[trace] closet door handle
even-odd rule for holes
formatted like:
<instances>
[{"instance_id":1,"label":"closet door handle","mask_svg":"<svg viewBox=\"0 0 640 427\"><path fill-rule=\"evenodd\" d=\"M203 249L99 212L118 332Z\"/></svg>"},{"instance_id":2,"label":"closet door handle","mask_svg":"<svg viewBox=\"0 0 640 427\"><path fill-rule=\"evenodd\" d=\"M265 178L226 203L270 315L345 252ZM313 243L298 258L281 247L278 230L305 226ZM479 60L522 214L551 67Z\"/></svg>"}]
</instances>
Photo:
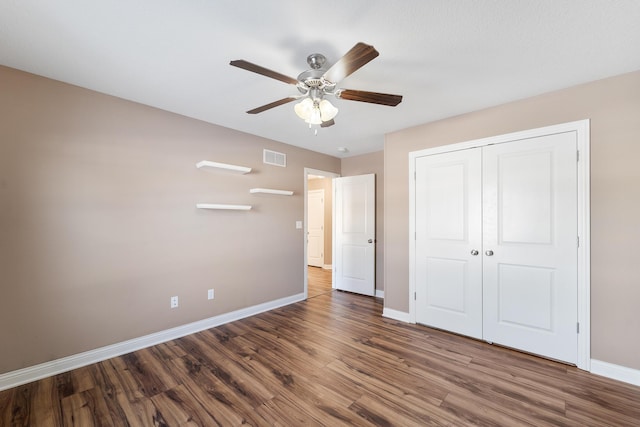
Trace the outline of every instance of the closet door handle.
<instances>
[{"instance_id":1,"label":"closet door handle","mask_svg":"<svg viewBox=\"0 0 640 427\"><path fill-rule=\"evenodd\" d=\"M471 255L476 256L479 254L479 251L474 249L475 250L471 250Z\"/></svg>"},{"instance_id":2,"label":"closet door handle","mask_svg":"<svg viewBox=\"0 0 640 427\"><path fill-rule=\"evenodd\" d=\"M494 252L491 250L487 250L486 252L485 250L485 255L488 256L493 256Z\"/></svg>"}]
</instances>

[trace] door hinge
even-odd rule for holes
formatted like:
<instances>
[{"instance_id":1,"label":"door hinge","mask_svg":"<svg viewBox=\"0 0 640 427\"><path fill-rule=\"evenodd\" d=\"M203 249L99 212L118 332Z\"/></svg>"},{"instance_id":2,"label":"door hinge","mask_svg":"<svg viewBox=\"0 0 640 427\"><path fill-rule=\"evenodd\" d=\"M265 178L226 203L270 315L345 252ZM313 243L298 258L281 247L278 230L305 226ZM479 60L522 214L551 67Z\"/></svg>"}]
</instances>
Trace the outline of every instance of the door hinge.
<instances>
[{"instance_id":1,"label":"door hinge","mask_svg":"<svg viewBox=\"0 0 640 427\"><path fill-rule=\"evenodd\" d=\"M580 247L580 240L578 235L577 238L577 247Z\"/></svg>"},{"instance_id":2,"label":"door hinge","mask_svg":"<svg viewBox=\"0 0 640 427\"><path fill-rule=\"evenodd\" d=\"M581 152L577 151L577 160L579 163L580 159L580 153Z\"/></svg>"},{"instance_id":3,"label":"door hinge","mask_svg":"<svg viewBox=\"0 0 640 427\"><path fill-rule=\"evenodd\" d=\"M416 179L417 175L416 171L415 170L414 173L414 182L417 178Z\"/></svg>"},{"instance_id":4,"label":"door hinge","mask_svg":"<svg viewBox=\"0 0 640 427\"><path fill-rule=\"evenodd\" d=\"M414 240L417 240L417 232L414 232Z\"/></svg>"},{"instance_id":5,"label":"door hinge","mask_svg":"<svg viewBox=\"0 0 640 427\"><path fill-rule=\"evenodd\" d=\"M577 322L577 333L579 334L580 333L579 322Z\"/></svg>"},{"instance_id":6,"label":"door hinge","mask_svg":"<svg viewBox=\"0 0 640 427\"><path fill-rule=\"evenodd\" d=\"M417 292L414 292L414 300L417 300Z\"/></svg>"}]
</instances>

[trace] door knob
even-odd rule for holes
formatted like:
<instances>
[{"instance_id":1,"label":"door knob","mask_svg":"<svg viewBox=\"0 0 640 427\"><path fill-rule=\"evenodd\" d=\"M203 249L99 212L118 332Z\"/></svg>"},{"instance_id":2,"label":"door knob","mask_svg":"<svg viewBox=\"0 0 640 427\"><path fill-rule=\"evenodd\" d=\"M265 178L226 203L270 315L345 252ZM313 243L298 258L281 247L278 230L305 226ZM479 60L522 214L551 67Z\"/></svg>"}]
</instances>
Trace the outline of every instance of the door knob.
<instances>
[{"instance_id":1,"label":"door knob","mask_svg":"<svg viewBox=\"0 0 640 427\"><path fill-rule=\"evenodd\" d=\"M487 250L486 252L485 250L485 255L488 256L493 256L494 252L491 250Z\"/></svg>"},{"instance_id":2,"label":"door knob","mask_svg":"<svg viewBox=\"0 0 640 427\"><path fill-rule=\"evenodd\" d=\"M474 249L475 250L471 250L471 255L476 256L479 254L479 251Z\"/></svg>"},{"instance_id":3,"label":"door knob","mask_svg":"<svg viewBox=\"0 0 640 427\"><path fill-rule=\"evenodd\" d=\"M373 243L373 240L372 239L368 239L368 243Z\"/></svg>"}]
</instances>

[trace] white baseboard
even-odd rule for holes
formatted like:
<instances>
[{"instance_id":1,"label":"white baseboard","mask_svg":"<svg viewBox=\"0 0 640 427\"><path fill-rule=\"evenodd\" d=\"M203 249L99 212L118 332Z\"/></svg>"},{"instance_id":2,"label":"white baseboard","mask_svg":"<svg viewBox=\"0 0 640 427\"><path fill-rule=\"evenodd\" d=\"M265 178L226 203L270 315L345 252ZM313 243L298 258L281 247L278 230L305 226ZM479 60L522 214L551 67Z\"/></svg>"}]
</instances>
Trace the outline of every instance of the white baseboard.
<instances>
[{"instance_id":1,"label":"white baseboard","mask_svg":"<svg viewBox=\"0 0 640 427\"><path fill-rule=\"evenodd\" d=\"M635 385L640 387L640 370L634 369L597 360L591 358L591 373Z\"/></svg>"},{"instance_id":2,"label":"white baseboard","mask_svg":"<svg viewBox=\"0 0 640 427\"><path fill-rule=\"evenodd\" d=\"M245 308L188 324L129 340L33 366L6 373L0 375L0 391L65 372L125 354L175 339L204 330L297 302L304 300L304 293L295 295Z\"/></svg>"},{"instance_id":3,"label":"white baseboard","mask_svg":"<svg viewBox=\"0 0 640 427\"><path fill-rule=\"evenodd\" d=\"M383 307L383 312L382 316L385 317L407 323L411 323L410 321L410 317L409 313L399 311L391 309L385 307L384 309Z\"/></svg>"},{"instance_id":4,"label":"white baseboard","mask_svg":"<svg viewBox=\"0 0 640 427\"><path fill-rule=\"evenodd\" d=\"M330 264L324 264L322 268L324 269L331 270L332 270L332 265Z\"/></svg>"},{"instance_id":5,"label":"white baseboard","mask_svg":"<svg viewBox=\"0 0 640 427\"><path fill-rule=\"evenodd\" d=\"M375 297L379 298L384 299L384 292L385 291L376 289L375 292Z\"/></svg>"}]
</instances>

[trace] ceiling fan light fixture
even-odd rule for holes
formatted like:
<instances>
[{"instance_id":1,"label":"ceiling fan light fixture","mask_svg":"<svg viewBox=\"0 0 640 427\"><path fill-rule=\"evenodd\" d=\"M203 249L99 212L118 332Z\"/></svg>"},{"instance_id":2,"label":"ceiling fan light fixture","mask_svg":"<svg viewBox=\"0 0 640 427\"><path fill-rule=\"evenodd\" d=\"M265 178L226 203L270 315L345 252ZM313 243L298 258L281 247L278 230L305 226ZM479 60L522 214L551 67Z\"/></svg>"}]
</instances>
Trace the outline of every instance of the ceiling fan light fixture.
<instances>
[{"instance_id":1,"label":"ceiling fan light fixture","mask_svg":"<svg viewBox=\"0 0 640 427\"><path fill-rule=\"evenodd\" d=\"M297 116L304 120L307 123L311 125L318 125L331 120L336 116L339 110L335 107L327 100L316 101L309 97L307 97L293 107Z\"/></svg>"}]
</instances>

